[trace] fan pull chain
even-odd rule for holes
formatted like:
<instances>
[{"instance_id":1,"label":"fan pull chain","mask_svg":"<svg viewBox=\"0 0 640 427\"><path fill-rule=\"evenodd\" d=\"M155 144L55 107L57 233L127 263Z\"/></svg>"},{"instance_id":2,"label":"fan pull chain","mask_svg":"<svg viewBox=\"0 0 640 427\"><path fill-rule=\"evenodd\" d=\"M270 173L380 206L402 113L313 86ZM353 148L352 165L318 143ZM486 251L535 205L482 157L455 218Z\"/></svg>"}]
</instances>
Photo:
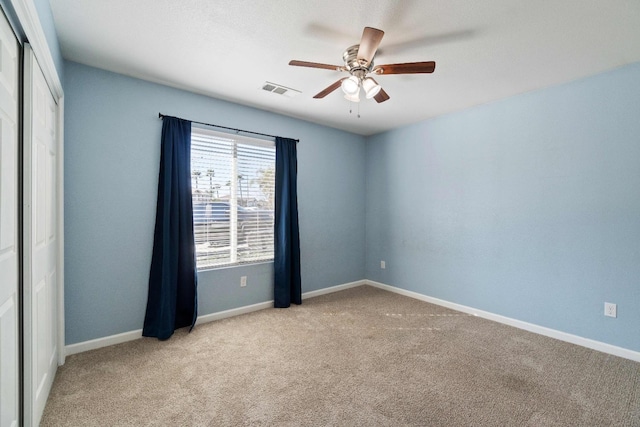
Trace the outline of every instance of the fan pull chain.
<instances>
[{"instance_id":1,"label":"fan pull chain","mask_svg":"<svg viewBox=\"0 0 640 427\"><path fill-rule=\"evenodd\" d=\"M357 118L361 118L360 111L360 103L357 103ZM349 113L352 114L353 112L352 106L353 104L350 100L349 103Z\"/></svg>"}]
</instances>

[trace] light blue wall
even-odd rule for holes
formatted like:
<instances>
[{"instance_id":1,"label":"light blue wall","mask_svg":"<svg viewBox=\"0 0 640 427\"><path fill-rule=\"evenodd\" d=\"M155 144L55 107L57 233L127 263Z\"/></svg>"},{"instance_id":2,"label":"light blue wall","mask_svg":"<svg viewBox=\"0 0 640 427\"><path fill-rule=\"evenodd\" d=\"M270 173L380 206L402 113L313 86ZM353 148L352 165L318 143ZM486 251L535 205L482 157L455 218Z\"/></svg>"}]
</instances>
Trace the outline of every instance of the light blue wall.
<instances>
[{"instance_id":1,"label":"light blue wall","mask_svg":"<svg viewBox=\"0 0 640 427\"><path fill-rule=\"evenodd\" d=\"M366 275L372 280L640 352L640 84L640 64L633 65L568 84L515 97L374 136L367 140ZM603 317L603 302L618 303L618 319ZM380 270L380 260L386 260L386 270Z\"/></svg>"},{"instance_id":2,"label":"light blue wall","mask_svg":"<svg viewBox=\"0 0 640 427\"><path fill-rule=\"evenodd\" d=\"M143 328L153 234L160 149L161 122L158 113L300 139L298 150L299 175L298 179L303 293L364 278L365 141L363 137L279 115L218 100L100 70L71 62L65 62L65 307L66 341L71 344ZM205 314L272 300L272 263L199 273L199 314ZM241 275L248 275L247 288L239 288Z\"/></svg>"},{"instance_id":3,"label":"light blue wall","mask_svg":"<svg viewBox=\"0 0 640 427\"><path fill-rule=\"evenodd\" d=\"M640 63L594 77L493 103L367 138L76 64L65 62L66 120L65 124L66 318L68 344L140 329L144 318L155 206L161 124L157 112L302 139L299 148L303 292L365 278L633 350L640 351L640 190L640 86ZM200 273L200 315L271 300L271 263ZM603 317L603 301L618 303L618 319ZM239 276L247 274L249 287L239 288ZM380 259L388 262L385 271L379 268Z\"/></svg>"}]
</instances>

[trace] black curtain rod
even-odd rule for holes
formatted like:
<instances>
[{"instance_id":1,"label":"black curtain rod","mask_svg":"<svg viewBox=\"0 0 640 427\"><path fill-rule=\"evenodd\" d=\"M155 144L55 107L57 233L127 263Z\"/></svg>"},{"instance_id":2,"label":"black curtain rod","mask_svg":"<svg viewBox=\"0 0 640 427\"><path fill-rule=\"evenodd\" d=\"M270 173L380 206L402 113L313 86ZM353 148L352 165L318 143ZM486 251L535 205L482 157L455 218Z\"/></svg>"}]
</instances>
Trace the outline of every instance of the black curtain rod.
<instances>
[{"instance_id":1,"label":"black curtain rod","mask_svg":"<svg viewBox=\"0 0 640 427\"><path fill-rule=\"evenodd\" d=\"M208 126L215 127L225 129L237 132L249 133L250 134L259 135L269 137L276 138L276 136L262 133L245 130L234 128L213 124L195 121L190 122ZM177 118L183 120L188 120L184 119L178 117L165 115L159 112L159 118L168 117ZM298 143L300 139L293 139Z\"/></svg>"}]
</instances>

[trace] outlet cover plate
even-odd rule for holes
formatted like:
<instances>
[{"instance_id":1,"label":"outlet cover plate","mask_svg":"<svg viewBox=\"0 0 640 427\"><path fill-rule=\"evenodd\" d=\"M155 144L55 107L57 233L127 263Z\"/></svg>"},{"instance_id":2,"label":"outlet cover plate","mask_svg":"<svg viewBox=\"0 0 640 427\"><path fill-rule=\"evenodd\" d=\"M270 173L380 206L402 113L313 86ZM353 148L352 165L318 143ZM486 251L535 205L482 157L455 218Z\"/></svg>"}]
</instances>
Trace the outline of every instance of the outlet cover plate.
<instances>
[{"instance_id":1,"label":"outlet cover plate","mask_svg":"<svg viewBox=\"0 0 640 427\"><path fill-rule=\"evenodd\" d=\"M617 305L613 303L604 302L604 315L608 317L611 317L616 318L617 316Z\"/></svg>"}]
</instances>

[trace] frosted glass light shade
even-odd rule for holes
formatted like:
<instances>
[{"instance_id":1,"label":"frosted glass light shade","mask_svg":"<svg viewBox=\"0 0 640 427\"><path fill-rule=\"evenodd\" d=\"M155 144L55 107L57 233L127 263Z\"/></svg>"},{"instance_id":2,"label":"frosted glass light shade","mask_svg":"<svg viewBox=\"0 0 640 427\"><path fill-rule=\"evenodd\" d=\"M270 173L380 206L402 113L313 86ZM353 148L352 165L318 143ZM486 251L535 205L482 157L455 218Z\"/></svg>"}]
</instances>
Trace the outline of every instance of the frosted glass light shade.
<instances>
[{"instance_id":1,"label":"frosted glass light shade","mask_svg":"<svg viewBox=\"0 0 640 427\"><path fill-rule=\"evenodd\" d=\"M366 78L363 82L363 88L365 92L365 95L367 99L373 98L375 96L380 92L381 88L381 86L376 83L372 78Z\"/></svg>"},{"instance_id":2,"label":"frosted glass light shade","mask_svg":"<svg viewBox=\"0 0 640 427\"><path fill-rule=\"evenodd\" d=\"M359 79L355 76L352 76L348 78L344 80L343 80L341 85L343 92L347 95L356 95L358 92L360 87L360 83Z\"/></svg>"},{"instance_id":3,"label":"frosted glass light shade","mask_svg":"<svg viewBox=\"0 0 640 427\"><path fill-rule=\"evenodd\" d=\"M350 94L346 94L345 93L344 98L352 102L360 102L359 94L357 91L356 93L352 95Z\"/></svg>"}]
</instances>

